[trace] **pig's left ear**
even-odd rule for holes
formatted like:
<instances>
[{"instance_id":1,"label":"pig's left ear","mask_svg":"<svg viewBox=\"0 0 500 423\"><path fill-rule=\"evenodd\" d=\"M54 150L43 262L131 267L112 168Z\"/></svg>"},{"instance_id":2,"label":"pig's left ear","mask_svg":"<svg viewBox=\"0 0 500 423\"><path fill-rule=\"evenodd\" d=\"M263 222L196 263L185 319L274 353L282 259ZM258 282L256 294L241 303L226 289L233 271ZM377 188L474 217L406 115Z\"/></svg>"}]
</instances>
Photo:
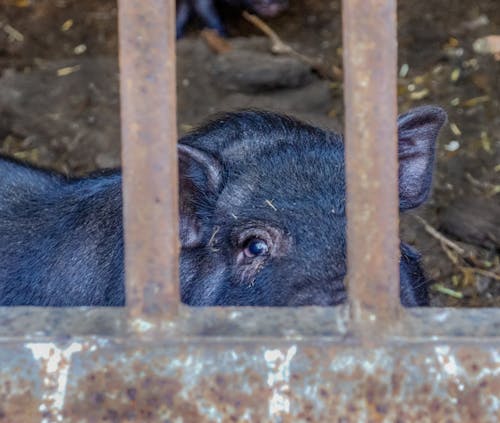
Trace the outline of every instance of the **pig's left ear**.
<instances>
[{"instance_id":1,"label":"pig's left ear","mask_svg":"<svg viewBox=\"0 0 500 423\"><path fill-rule=\"evenodd\" d=\"M179 227L181 246L184 248L191 248L201 246L206 230L203 211L206 205L210 203L218 194L220 185L222 180L222 166L218 160L209 153L205 152L193 147L183 144L178 144L179 172Z\"/></svg>"},{"instance_id":2,"label":"pig's left ear","mask_svg":"<svg viewBox=\"0 0 500 423\"><path fill-rule=\"evenodd\" d=\"M401 210L411 209L418 206L424 202L430 191L432 179L436 140L440 129L446 120L446 113L442 108L431 106L424 106L410 111L398 117L398 131L399 145L398 149L399 161L399 202Z\"/></svg>"}]
</instances>

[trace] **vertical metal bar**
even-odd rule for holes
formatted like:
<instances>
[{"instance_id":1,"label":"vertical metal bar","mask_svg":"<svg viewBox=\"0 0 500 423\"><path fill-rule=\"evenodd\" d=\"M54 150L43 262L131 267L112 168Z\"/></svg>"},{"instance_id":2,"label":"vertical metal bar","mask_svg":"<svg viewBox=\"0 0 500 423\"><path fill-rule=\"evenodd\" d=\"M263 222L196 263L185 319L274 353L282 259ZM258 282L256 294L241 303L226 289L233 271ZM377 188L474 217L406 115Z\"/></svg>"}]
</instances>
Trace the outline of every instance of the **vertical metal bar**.
<instances>
[{"instance_id":1,"label":"vertical metal bar","mask_svg":"<svg viewBox=\"0 0 500 423\"><path fill-rule=\"evenodd\" d=\"M175 44L175 0L119 0L120 61L123 182L127 304L130 318L168 317L175 314L179 303L178 262L178 182L176 144L177 140L176 125Z\"/></svg>"},{"instance_id":2,"label":"vertical metal bar","mask_svg":"<svg viewBox=\"0 0 500 423\"><path fill-rule=\"evenodd\" d=\"M396 84L397 56L396 0L343 0L343 35L345 79L346 151L348 244L348 279L352 315L355 325L368 337L379 336L379 332L394 322L399 306L399 267L397 161L397 117Z\"/></svg>"}]
</instances>

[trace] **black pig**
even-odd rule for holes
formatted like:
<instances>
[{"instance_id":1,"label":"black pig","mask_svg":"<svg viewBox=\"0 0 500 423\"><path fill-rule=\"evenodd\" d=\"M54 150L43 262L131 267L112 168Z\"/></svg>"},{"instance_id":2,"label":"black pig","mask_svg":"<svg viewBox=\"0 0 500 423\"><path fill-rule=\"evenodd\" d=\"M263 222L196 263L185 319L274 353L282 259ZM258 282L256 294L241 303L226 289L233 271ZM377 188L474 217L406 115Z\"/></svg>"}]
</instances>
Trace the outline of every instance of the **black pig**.
<instances>
[{"instance_id":1,"label":"black pig","mask_svg":"<svg viewBox=\"0 0 500 423\"><path fill-rule=\"evenodd\" d=\"M176 4L177 5L176 22L176 35L179 39L183 34L184 29L191 16L195 14L201 18L204 23L208 28L216 30L220 35L225 36L226 32L216 8L215 4L216 0L178 0ZM259 15L265 17L272 17L277 15L288 7L288 0L221 0L221 3L234 7L246 9Z\"/></svg>"},{"instance_id":2,"label":"black pig","mask_svg":"<svg viewBox=\"0 0 500 423\"><path fill-rule=\"evenodd\" d=\"M342 281L346 273L344 147L340 136L276 114L250 111L225 115L180 140L179 151L181 256L180 271L182 301L190 305L241 305L276 306L333 305L344 301L347 295ZM69 179L57 174L37 169L3 158L0 162L0 305L74 306L79 305L124 305L124 298L121 174L117 172L98 173L82 179ZM424 201L430 189L436 137L445 119L445 113L437 107L422 107L399 117L399 182L401 211L415 207ZM426 305L428 301L426 282L419 265L419 256L406 245L401 244L401 300L404 306Z\"/></svg>"}]
</instances>

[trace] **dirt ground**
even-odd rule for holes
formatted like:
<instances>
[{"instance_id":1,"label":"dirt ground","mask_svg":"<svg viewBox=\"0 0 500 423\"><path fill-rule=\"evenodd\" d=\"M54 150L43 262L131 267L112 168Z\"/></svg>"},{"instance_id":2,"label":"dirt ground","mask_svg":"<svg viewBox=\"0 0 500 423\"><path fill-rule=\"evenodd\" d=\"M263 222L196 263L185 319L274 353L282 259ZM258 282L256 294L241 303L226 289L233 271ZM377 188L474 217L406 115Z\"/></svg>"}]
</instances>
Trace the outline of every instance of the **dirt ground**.
<instances>
[{"instance_id":1,"label":"dirt ground","mask_svg":"<svg viewBox=\"0 0 500 423\"><path fill-rule=\"evenodd\" d=\"M460 1L424 1L404 0L399 2L399 104L401 112L419 104L439 104L448 111L450 121L440 137L433 195L426 206L401 217L402 238L420 250L428 276L432 281L432 304L439 306L483 307L500 305L500 231L498 223L500 212L500 59L491 54L479 54L473 47L475 40L488 35L500 35L500 3L496 0ZM116 2L109 0L4 0L0 5L0 152L78 176L93 169L120 166L118 69L117 64ZM178 42L178 62L179 132L184 133L216 111L247 107L259 107L286 112L322 126L341 129L343 116L340 1L292 0L290 10L267 22L283 40L301 53L321 62L325 69L335 69L331 80L320 77L297 58L270 55L268 40L253 26L233 11L221 11L230 35L231 50L224 54L215 54L200 36L199 22L192 22L184 39Z\"/></svg>"}]
</instances>

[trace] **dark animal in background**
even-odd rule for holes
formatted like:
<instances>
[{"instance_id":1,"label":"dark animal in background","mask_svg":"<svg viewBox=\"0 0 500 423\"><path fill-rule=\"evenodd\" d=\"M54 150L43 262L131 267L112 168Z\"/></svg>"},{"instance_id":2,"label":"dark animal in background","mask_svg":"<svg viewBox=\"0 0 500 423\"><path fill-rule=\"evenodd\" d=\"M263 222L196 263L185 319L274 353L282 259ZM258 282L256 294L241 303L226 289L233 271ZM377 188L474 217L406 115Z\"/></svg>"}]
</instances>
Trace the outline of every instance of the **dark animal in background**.
<instances>
[{"instance_id":1,"label":"dark animal in background","mask_svg":"<svg viewBox=\"0 0 500 423\"><path fill-rule=\"evenodd\" d=\"M181 247L180 272L182 301L190 305L244 305L269 306L334 305L347 299L343 281L346 272L344 147L341 136L277 114L247 111L224 115L179 141L180 231ZM125 300L124 288L121 179L119 171L95 174L83 179L70 179L4 158L0 160L0 305L76 306L81 305L123 305ZM415 208L425 200L430 190L436 137L445 119L444 111L436 107L422 107L398 117L400 210ZM426 305L428 301L426 281L420 268L418 253L401 243L401 300L404 306Z\"/></svg>"},{"instance_id":2,"label":"dark animal in background","mask_svg":"<svg viewBox=\"0 0 500 423\"><path fill-rule=\"evenodd\" d=\"M178 0L176 4L177 5L176 22L176 35L178 39L183 36L184 29L190 18L194 15L198 16L208 28L213 29L223 36L227 35L216 7L217 3L235 8L246 9L263 17L273 17L277 15L288 7L288 0L221 0L218 2L215 0Z\"/></svg>"}]
</instances>

